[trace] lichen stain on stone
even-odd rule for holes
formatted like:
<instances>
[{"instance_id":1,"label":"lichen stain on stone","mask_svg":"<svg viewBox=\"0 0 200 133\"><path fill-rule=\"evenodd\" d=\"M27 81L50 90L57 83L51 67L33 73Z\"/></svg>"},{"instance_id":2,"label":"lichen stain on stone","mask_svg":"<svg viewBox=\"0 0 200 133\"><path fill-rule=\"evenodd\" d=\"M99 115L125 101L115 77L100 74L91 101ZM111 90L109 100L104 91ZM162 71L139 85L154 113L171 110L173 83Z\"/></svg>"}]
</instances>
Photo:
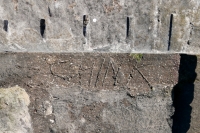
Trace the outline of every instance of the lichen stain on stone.
<instances>
[{"instance_id":1,"label":"lichen stain on stone","mask_svg":"<svg viewBox=\"0 0 200 133\"><path fill-rule=\"evenodd\" d=\"M30 115L28 111L28 107L30 103L29 96L24 89L21 88L17 86L9 88L0 88L0 130L1 132L18 133L32 133L31 120L31 119Z\"/></svg>"}]
</instances>

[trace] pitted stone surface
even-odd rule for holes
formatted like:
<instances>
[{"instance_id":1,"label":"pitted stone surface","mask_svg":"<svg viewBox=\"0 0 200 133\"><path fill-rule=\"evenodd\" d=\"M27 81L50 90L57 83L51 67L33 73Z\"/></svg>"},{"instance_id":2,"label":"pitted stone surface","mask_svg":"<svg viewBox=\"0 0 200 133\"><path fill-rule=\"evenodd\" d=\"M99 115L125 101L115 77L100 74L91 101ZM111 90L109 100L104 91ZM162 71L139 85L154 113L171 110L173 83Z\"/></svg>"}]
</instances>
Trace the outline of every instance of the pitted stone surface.
<instances>
[{"instance_id":1,"label":"pitted stone surface","mask_svg":"<svg viewBox=\"0 0 200 133\"><path fill-rule=\"evenodd\" d=\"M30 103L28 107L32 122L33 133L84 133L88 132L119 133L130 132L143 133L147 132L158 133L170 133L171 131L173 110L171 94L173 87L178 81L178 73L180 58L178 54L154 55L148 55L144 54L140 61L135 59L128 54L80 54L68 54L14 53L0 53L0 60L1 67L0 72L0 87L6 88L17 85L25 89L30 98Z\"/></svg>"},{"instance_id":2,"label":"pitted stone surface","mask_svg":"<svg viewBox=\"0 0 200 133\"><path fill-rule=\"evenodd\" d=\"M160 0L139 0L75 0L19 0L5 1L1 0L0 3L0 51L33 52L107 52L130 53L140 52L147 53L166 53L170 52L189 53L199 53L199 22L200 18L199 11L199 0L170 0L166 1ZM40 20L45 19L45 26L41 32ZM8 20L8 24L7 31L5 31L6 24L3 20ZM83 20L85 14L87 19L88 20ZM44 31L43 37L40 35Z\"/></svg>"},{"instance_id":3,"label":"pitted stone surface","mask_svg":"<svg viewBox=\"0 0 200 133\"><path fill-rule=\"evenodd\" d=\"M55 120L57 124L59 129L68 129L69 132L79 132L81 133L85 131L90 132L106 132L104 133L113 132L119 132L133 133L131 132L144 133L154 132L161 133L171 133L171 129L170 120L170 116L172 116L173 112L171 97L165 97L162 91L152 92L155 96L138 96L134 98L129 97L124 91L114 91L110 90L98 91L86 91L82 88L78 88L74 87L70 88L63 88L59 86L50 88L50 93L59 99L57 99L52 101L54 109ZM52 130L57 131L53 127Z\"/></svg>"}]
</instances>

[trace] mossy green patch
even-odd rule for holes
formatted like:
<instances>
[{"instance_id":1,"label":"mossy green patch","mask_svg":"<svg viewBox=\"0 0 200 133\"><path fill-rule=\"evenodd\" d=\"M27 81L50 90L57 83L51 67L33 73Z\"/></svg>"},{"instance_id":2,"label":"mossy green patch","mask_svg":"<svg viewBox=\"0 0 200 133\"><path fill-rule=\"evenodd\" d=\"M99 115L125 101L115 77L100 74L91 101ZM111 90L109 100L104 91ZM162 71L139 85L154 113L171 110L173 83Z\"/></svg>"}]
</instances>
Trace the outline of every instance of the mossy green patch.
<instances>
[{"instance_id":1,"label":"mossy green patch","mask_svg":"<svg viewBox=\"0 0 200 133\"><path fill-rule=\"evenodd\" d=\"M143 56L143 54L139 53L136 54L132 53L129 55L134 59L139 62L142 60Z\"/></svg>"}]
</instances>

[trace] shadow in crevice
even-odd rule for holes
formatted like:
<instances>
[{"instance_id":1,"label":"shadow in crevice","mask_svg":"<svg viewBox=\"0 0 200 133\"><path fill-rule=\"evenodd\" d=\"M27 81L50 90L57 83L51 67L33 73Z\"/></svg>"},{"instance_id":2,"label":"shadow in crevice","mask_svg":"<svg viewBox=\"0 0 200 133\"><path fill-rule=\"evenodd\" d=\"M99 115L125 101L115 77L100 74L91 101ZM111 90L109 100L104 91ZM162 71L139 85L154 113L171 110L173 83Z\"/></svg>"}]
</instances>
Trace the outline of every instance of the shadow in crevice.
<instances>
[{"instance_id":1,"label":"shadow in crevice","mask_svg":"<svg viewBox=\"0 0 200 133\"><path fill-rule=\"evenodd\" d=\"M189 55L181 54L181 57L179 71L179 77L178 84L174 87L172 92L173 104L175 111L174 115L172 117L173 120L172 133L185 133L189 130L190 126L191 118L192 107L189 105L192 103L194 96L194 82L196 78L197 74L196 75L195 71L197 64L197 57L192 55Z\"/></svg>"},{"instance_id":2,"label":"shadow in crevice","mask_svg":"<svg viewBox=\"0 0 200 133\"><path fill-rule=\"evenodd\" d=\"M173 19L173 14L171 14L170 19L169 33L169 37L168 48L168 52L170 50L171 42L172 33Z\"/></svg>"}]
</instances>

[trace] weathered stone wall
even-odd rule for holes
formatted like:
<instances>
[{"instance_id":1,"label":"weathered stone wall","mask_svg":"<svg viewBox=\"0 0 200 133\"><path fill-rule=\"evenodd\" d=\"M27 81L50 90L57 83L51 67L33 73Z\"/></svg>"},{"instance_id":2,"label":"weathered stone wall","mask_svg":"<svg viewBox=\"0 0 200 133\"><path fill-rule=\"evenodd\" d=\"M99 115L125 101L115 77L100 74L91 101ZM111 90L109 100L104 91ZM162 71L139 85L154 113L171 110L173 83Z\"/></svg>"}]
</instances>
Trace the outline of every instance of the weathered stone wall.
<instances>
[{"instance_id":1,"label":"weathered stone wall","mask_svg":"<svg viewBox=\"0 0 200 133\"><path fill-rule=\"evenodd\" d=\"M173 88L178 83L178 75L180 56L175 54L173 55L143 55L143 58L136 60L128 54L53 54L3 53L0 56L0 62L1 66L0 73L0 87L8 89L0 89L0 97L4 96L8 102L1 102L0 107L8 107L5 109L0 109L0 122L7 118L6 123L11 121L10 117L3 117L6 112L13 115L16 120L11 122L14 126L9 128L0 125L2 129L12 133L14 127L17 130L23 128L23 120L27 117L31 116L31 121L26 121L26 130L18 130L22 133L30 133L27 128L36 133L83 133L87 132L120 133L131 133L135 132L140 133L171 133L172 129L172 121L171 117L174 113L172 97L171 93ZM22 118L21 127L18 119ZM18 85L17 89L9 87ZM24 110L26 113L19 113ZM30 112L27 114L27 109ZM3 95L5 93L10 95ZM23 92L22 94L18 92Z\"/></svg>"},{"instance_id":2,"label":"weathered stone wall","mask_svg":"<svg viewBox=\"0 0 200 133\"><path fill-rule=\"evenodd\" d=\"M107 133L120 132L130 133L135 132L139 133L152 132L167 133L180 131L193 133L199 131L199 114L198 113L199 107L198 74L196 81L191 80L190 74L181 75L180 73L187 73L189 66L193 66L195 60L186 67L182 65L183 70L179 70L180 59L179 55L143 55L141 62L128 54L104 54L108 53L185 53L196 54L200 52L199 43L199 29L200 23L199 6L200 2L197 0L167 0L169 1L158 0L80 0L0 0L0 75L0 87L5 89L0 89L0 131L4 132L35 133L66 133L103 132ZM9 52L24 52L22 53L4 53ZM172 90L175 85L175 95ZM183 81L181 77L188 77ZM179 82L186 82L184 83L176 85ZM34 54L29 54L32 52L38 52ZM64 54L54 54L56 53L66 53ZM88 54L89 51L94 54ZM171 123L174 118L174 124Z\"/></svg>"},{"instance_id":3,"label":"weathered stone wall","mask_svg":"<svg viewBox=\"0 0 200 133\"><path fill-rule=\"evenodd\" d=\"M41 52L119 52L128 53L133 52L156 53L163 52L198 53L199 49L199 27L200 25L199 4L198 0L147 0L83 0L0 0L0 51Z\"/></svg>"}]
</instances>

